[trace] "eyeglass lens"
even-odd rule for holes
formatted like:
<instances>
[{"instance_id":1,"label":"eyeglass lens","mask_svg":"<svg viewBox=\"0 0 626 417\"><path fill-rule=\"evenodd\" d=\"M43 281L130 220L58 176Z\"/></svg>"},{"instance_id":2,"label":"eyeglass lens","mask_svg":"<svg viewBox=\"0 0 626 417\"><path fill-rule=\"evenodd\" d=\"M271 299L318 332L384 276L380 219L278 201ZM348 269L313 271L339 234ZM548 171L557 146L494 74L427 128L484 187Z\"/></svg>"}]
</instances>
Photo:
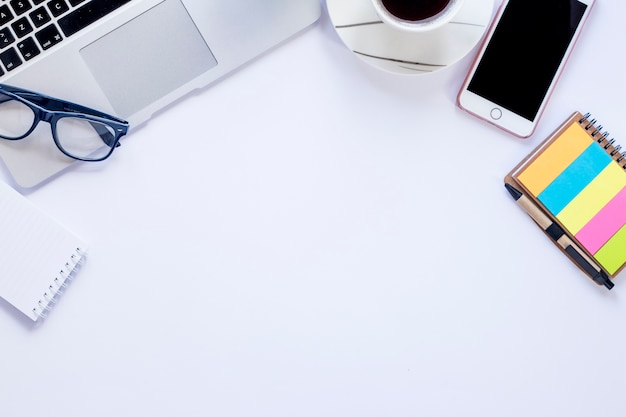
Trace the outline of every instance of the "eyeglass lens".
<instances>
[{"instance_id":1,"label":"eyeglass lens","mask_svg":"<svg viewBox=\"0 0 626 417\"><path fill-rule=\"evenodd\" d=\"M58 146L67 153L73 156L81 159L94 160L105 158L111 152L111 148L115 145L115 132L113 128L105 124L96 121L73 117L64 117L59 119L56 125L56 135Z\"/></svg>"},{"instance_id":2,"label":"eyeglass lens","mask_svg":"<svg viewBox=\"0 0 626 417\"><path fill-rule=\"evenodd\" d=\"M35 114L31 108L7 95L0 93L0 136L9 139L16 139L25 135L31 128L35 120Z\"/></svg>"}]
</instances>

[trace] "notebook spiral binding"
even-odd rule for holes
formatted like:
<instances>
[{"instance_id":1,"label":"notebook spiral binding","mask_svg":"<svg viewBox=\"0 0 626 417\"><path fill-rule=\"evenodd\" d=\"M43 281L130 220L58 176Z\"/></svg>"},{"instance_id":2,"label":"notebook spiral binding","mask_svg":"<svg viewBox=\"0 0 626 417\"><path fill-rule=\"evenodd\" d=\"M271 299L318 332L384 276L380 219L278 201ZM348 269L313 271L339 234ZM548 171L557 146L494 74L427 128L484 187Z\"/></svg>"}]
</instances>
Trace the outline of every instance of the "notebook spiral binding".
<instances>
[{"instance_id":1,"label":"notebook spiral binding","mask_svg":"<svg viewBox=\"0 0 626 417\"><path fill-rule=\"evenodd\" d=\"M36 306L32 309L32 313L35 319L48 317L46 316L56 302L82 265L85 259L86 252L78 246L71 255L69 261L65 263L41 297Z\"/></svg>"},{"instance_id":2,"label":"notebook spiral binding","mask_svg":"<svg viewBox=\"0 0 626 417\"><path fill-rule=\"evenodd\" d=\"M590 134L622 168L626 171L626 151L622 151L622 146L617 144L614 138L609 138L610 135L608 131L602 132L603 127L601 124L596 127L597 119L590 119L591 113L587 113L577 122L587 130Z\"/></svg>"}]
</instances>

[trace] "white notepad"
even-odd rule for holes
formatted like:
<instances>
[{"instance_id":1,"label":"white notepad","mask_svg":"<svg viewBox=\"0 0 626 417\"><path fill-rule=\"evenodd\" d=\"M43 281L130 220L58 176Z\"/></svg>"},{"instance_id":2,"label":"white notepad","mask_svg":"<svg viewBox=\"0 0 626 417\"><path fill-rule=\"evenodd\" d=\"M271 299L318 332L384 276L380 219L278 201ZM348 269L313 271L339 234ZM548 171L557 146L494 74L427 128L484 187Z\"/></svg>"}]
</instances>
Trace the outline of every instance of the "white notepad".
<instances>
[{"instance_id":1,"label":"white notepad","mask_svg":"<svg viewBox=\"0 0 626 417\"><path fill-rule=\"evenodd\" d=\"M45 316L76 271L86 255L86 246L83 241L4 182L0 182L0 263L2 270L0 277L0 296L34 321Z\"/></svg>"}]
</instances>

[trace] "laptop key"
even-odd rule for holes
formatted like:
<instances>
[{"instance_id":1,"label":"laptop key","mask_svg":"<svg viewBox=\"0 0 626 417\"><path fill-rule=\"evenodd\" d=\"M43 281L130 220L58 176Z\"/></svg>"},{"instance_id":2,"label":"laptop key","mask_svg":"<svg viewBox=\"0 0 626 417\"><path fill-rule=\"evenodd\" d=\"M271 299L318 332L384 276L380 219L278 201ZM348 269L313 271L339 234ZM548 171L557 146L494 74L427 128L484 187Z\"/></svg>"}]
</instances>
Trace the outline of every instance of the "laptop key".
<instances>
[{"instance_id":1,"label":"laptop key","mask_svg":"<svg viewBox=\"0 0 626 417\"><path fill-rule=\"evenodd\" d=\"M46 27L35 33L35 37L41 46L43 50L46 50L63 40L62 36L56 27L52 24Z\"/></svg>"},{"instance_id":2,"label":"laptop key","mask_svg":"<svg viewBox=\"0 0 626 417\"><path fill-rule=\"evenodd\" d=\"M58 23L64 34L68 37L72 35L131 1L132 0L92 0L59 19Z\"/></svg>"},{"instance_id":3,"label":"laptop key","mask_svg":"<svg viewBox=\"0 0 626 417\"><path fill-rule=\"evenodd\" d=\"M4 5L0 6L0 25L3 25L7 23L13 19L13 14L9 8L8 5L4 4Z\"/></svg>"},{"instance_id":4,"label":"laptop key","mask_svg":"<svg viewBox=\"0 0 626 417\"><path fill-rule=\"evenodd\" d=\"M20 15L32 8L31 3L27 0L11 0L10 3L11 6L17 15Z\"/></svg>"},{"instance_id":5,"label":"laptop key","mask_svg":"<svg viewBox=\"0 0 626 417\"><path fill-rule=\"evenodd\" d=\"M16 68L23 63L19 56L15 48L11 48L1 53L0 54L0 60L3 64L7 71L10 71Z\"/></svg>"},{"instance_id":6,"label":"laptop key","mask_svg":"<svg viewBox=\"0 0 626 417\"><path fill-rule=\"evenodd\" d=\"M6 28L0 29L0 49L4 49L5 48L15 41L15 38L8 27L4 27Z\"/></svg>"},{"instance_id":7,"label":"laptop key","mask_svg":"<svg viewBox=\"0 0 626 417\"><path fill-rule=\"evenodd\" d=\"M23 37L29 33L33 31L33 29L31 25L26 17L23 17L11 24L11 26L13 29L17 37L19 38Z\"/></svg>"},{"instance_id":8,"label":"laptop key","mask_svg":"<svg viewBox=\"0 0 626 417\"><path fill-rule=\"evenodd\" d=\"M36 44L36 43L32 37L28 37L17 44L17 47L25 61L27 61L38 55L39 55L40 51Z\"/></svg>"},{"instance_id":9,"label":"laptop key","mask_svg":"<svg viewBox=\"0 0 626 417\"><path fill-rule=\"evenodd\" d=\"M47 3L48 7L53 16L57 17L66 12L69 10L69 6L67 4L64 0L53 0Z\"/></svg>"},{"instance_id":10,"label":"laptop key","mask_svg":"<svg viewBox=\"0 0 626 417\"><path fill-rule=\"evenodd\" d=\"M39 7L39 8L29 14L30 17L34 25L38 28L49 22L51 19L50 15L48 13L44 7Z\"/></svg>"}]
</instances>

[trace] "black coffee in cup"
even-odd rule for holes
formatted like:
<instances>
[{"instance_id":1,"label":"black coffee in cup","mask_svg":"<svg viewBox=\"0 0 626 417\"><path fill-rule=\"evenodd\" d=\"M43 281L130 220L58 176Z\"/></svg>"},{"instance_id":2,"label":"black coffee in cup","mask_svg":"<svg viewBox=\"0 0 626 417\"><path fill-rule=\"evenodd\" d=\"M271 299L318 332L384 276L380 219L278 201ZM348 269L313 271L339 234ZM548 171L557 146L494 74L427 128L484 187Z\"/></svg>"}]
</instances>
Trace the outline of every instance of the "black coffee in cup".
<instances>
[{"instance_id":1,"label":"black coffee in cup","mask_svg":"<svg viewBox=\"0 0 626 417\"><path fill-rule=\"evenodd\" d=\"M425 20L437 15L445 9L452 0L380 0L389 13L400 19L408 21L420 21Z\"/></svg>"}]
</instances>

